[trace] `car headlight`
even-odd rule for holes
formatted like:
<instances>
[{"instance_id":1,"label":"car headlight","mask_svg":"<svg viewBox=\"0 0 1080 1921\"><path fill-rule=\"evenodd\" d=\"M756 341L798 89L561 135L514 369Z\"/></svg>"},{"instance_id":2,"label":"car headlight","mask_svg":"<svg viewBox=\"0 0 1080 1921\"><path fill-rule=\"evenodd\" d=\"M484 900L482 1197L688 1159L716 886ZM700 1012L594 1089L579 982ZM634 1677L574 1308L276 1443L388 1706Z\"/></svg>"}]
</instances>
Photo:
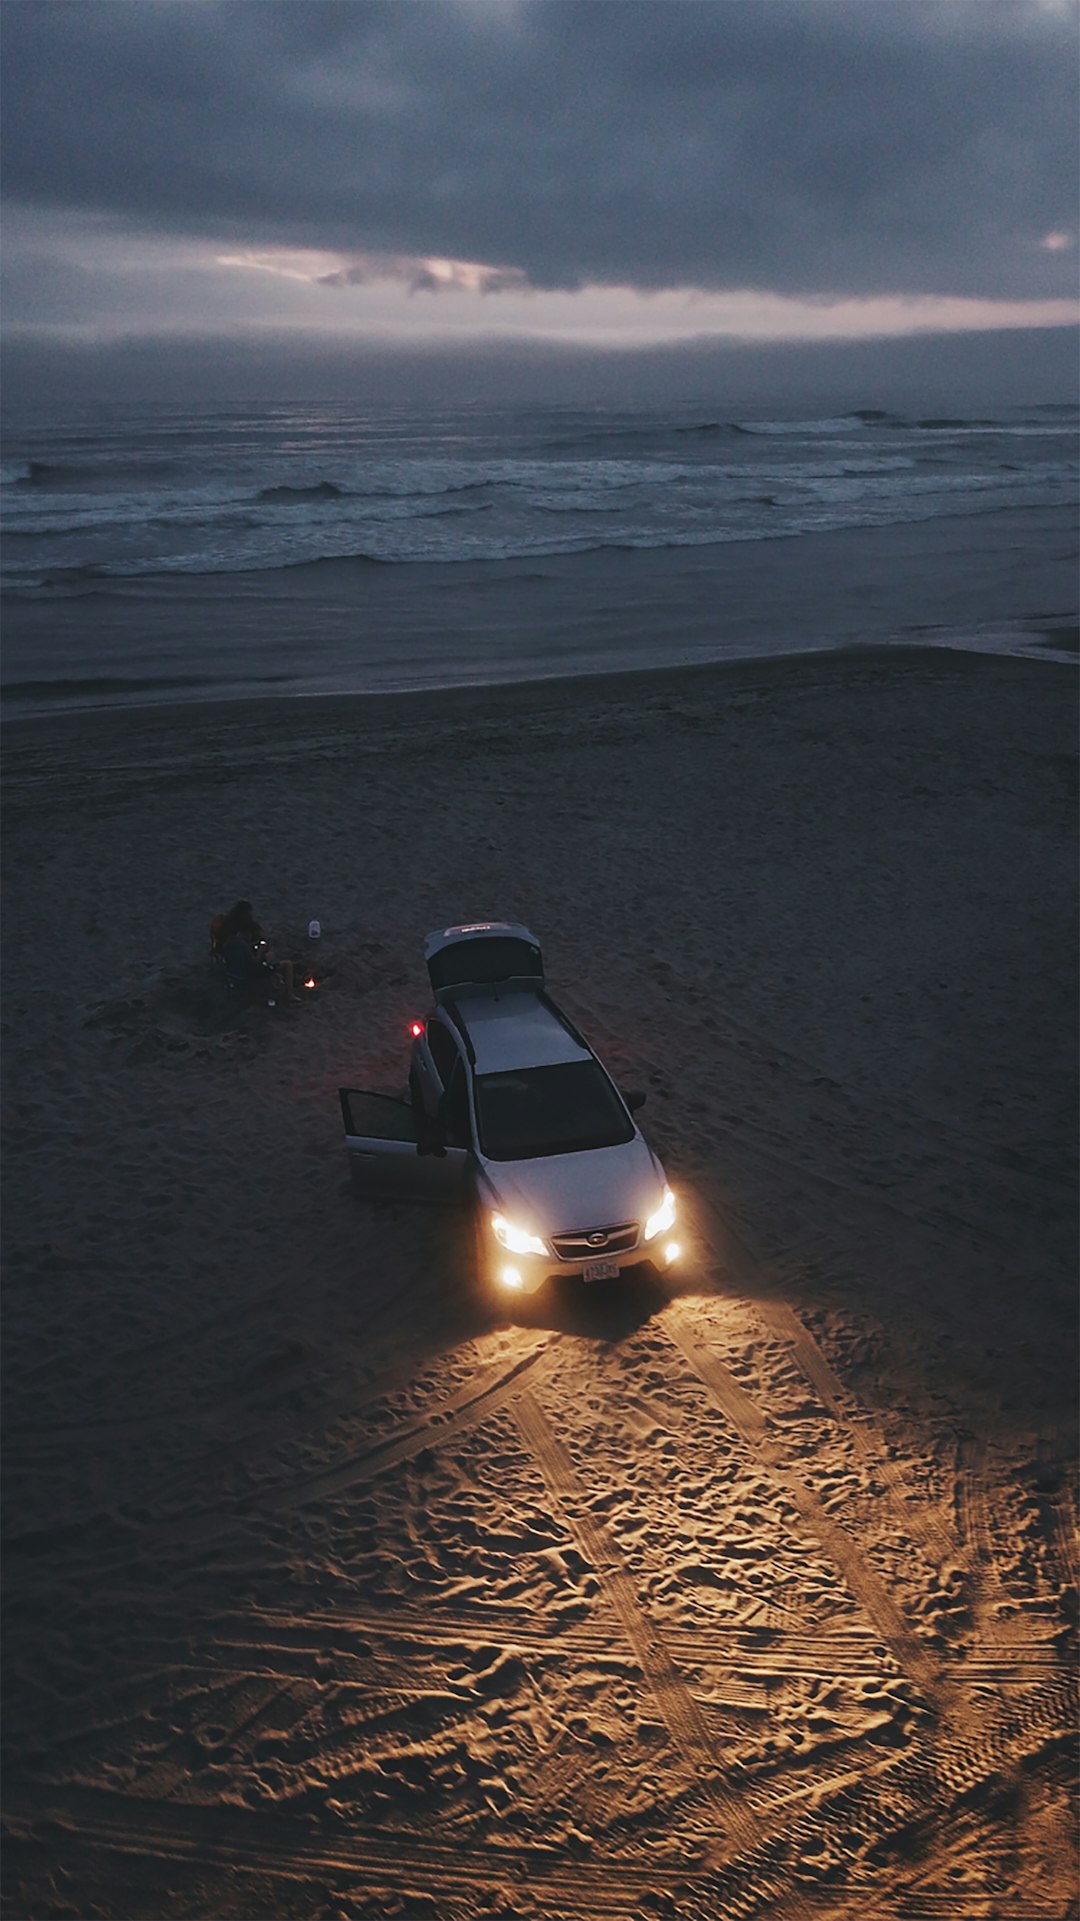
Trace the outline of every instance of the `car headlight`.
<instances>
[{"instance_id":1,"label":"car headlight","mask_svg":"<svg viewBox=\"0 0 1080 1921\"><path fill-rule=\"evenodd\" d=\"M672 1228L676 1217L676 1206L674 1196L670 1188L665 1186L663 1199L658 1210L647 1219L644 1228L644 1239L649 1242L658 1234Z\"/></svg>"},{"instance_id":2,"label":"car headlight","mask_svg":"<svg viewBox=\"0 0 1080 1921\"><path fill-rule=\"evenodd\" d=\"M532 1254L545 1255L548 1251L543 1241L535 1235L509 1223L500 1213L496 1212L491 1215L491 1226L496 1238L503 1247L515 1254Z\"/></svg>"}]
</instances>

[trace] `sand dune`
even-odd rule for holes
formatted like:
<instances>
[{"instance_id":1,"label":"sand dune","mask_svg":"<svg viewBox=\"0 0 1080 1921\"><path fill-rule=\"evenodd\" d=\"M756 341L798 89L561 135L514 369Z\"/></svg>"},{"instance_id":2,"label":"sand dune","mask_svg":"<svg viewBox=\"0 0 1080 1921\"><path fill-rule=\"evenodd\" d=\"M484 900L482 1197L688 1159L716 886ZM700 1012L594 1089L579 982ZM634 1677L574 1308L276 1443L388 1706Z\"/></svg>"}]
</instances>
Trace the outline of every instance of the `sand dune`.
<instances>
[{"instance_id":1,"label":"sand dune","mask_svg":"<svg viewBox=\"0 0 1080 1921\"><path fill-rule=\"evenodd\" d=\"M5 1879L11 1916L193 1917L642 1917L1050 1921L1076 1912L1072 1732L1075 1725L1075 675L1043 662L910 652L844 655L522 689L101 715L10 726L6 745ZM338 1085L403 1091L409 1018L427 1005L420 947L427 928L483 912L521 918L543 937L552 987L624 1084L649 1088L642 1120L683 1199L689 1257L679 1278L536 1299L516 1318L471 1285L461 1224L448 1212L355 1198L340 1137ZM235 1009L206 965L206 923L242 893L320 984L298 1007Z\"/></svg>"}]
</instances>

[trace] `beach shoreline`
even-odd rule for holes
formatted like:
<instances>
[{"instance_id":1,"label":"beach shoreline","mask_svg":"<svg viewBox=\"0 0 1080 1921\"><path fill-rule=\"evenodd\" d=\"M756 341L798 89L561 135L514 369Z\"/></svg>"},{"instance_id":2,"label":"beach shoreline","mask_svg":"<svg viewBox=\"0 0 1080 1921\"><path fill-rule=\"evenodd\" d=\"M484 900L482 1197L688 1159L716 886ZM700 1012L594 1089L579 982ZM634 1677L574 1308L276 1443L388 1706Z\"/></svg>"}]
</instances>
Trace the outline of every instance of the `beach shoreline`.
<instances>
[{"instance_id":1,"label":"beach shoreline","mask_svg":"<svg viewBox=\"0 0 1080 1921\"><path fill-rule=\"evenodd\" d=\"M555 554L503 561L388 564L329 559L278 570L87 579L76 594L8 595L4 605L4 714L147 704L201 705L218 699L432 691L456 685L485 686L781 657L871 643L1023 649L1045 629L1075 624L1077 538L1072 509L1044 507L726 543Z\"/></svg>"},{"instance_id":2,"label":"beach shoreline","mask_svg":"<svg viewBox=\"0 0 1080 1921\"><path fill-rule=\"evenodd\" d=\"M341 735L413 728L437 734L446 722L485 721L552 710L589 712L613 701L622 710L680 696L707 699L712 691L736 694L781 687L801 670L824 683L847 683L852 668L919 669L931 678L939 667L945 677L980 671L980 662L1014 662L1020 674L1040 669L1075 670L1078 644L1076 624L1064 617L1058 627L1046 627L1015 650L988 650L976 642L969 646L911 642L898 646L869 641L774 654L447 686L356 690L328 693L233 696L229 698L11 713L0 722L0 734L15 753L23 743L40 745L51 731L58 745L121 741L125 732L145 731L148 737L189 734L196 752L199 728L234 728L240 737L252 729L286 741L299 727L302 744L313 726Z\"/></svg>"}]
</instances>

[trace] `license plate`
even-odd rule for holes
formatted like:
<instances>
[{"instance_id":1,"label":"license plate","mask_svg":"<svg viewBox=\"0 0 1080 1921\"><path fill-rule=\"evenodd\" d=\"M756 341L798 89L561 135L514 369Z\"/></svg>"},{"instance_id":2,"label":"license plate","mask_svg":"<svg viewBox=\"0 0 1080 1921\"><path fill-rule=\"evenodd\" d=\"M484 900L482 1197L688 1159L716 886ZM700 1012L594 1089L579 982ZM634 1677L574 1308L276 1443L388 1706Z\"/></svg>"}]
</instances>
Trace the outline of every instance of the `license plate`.
<instances>
[{"instance_id":1,"label":"license plate","mask_svg":"<svg viewBox=\"0 0 1080 1921\"><path fill-rule=\"evenodd\" d=\"M586 1264L583 1269L583 1280L587 1283L613 1279L617 1278L619 1270L617 1262L607 1259L599 1259Z\"/></svg>"}]
</instances>

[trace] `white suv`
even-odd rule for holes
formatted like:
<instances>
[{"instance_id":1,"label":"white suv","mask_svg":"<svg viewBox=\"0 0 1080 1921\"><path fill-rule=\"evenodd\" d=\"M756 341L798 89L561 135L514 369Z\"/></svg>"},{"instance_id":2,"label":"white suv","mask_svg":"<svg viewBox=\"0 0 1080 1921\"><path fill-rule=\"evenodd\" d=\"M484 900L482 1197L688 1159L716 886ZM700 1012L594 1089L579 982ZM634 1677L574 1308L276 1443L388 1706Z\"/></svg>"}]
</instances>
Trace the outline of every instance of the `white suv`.
<instances>
[{"instance_id":1,"label":"white suv","mask_svg":"<svg viewBox=\"0 0 1080 1921\"><path fill-rule=\"evenodd\" d=\"M460 1195L474 1208L478 1262L483 1280L510 1291L532 1293L555 1274L599 1282L637 1264L668 1267L680 1256L674 1239L675 1201L658 1161L631 1118L645 1095L622 1097L581 1034L545 992L540 946L524 926L482 921L430 934L424 950L436 1004L424 1021L414 1021L408 1104L349 1089L340 1094L353 1172L365 1188Z\"/></svg>"}]
</instances>

